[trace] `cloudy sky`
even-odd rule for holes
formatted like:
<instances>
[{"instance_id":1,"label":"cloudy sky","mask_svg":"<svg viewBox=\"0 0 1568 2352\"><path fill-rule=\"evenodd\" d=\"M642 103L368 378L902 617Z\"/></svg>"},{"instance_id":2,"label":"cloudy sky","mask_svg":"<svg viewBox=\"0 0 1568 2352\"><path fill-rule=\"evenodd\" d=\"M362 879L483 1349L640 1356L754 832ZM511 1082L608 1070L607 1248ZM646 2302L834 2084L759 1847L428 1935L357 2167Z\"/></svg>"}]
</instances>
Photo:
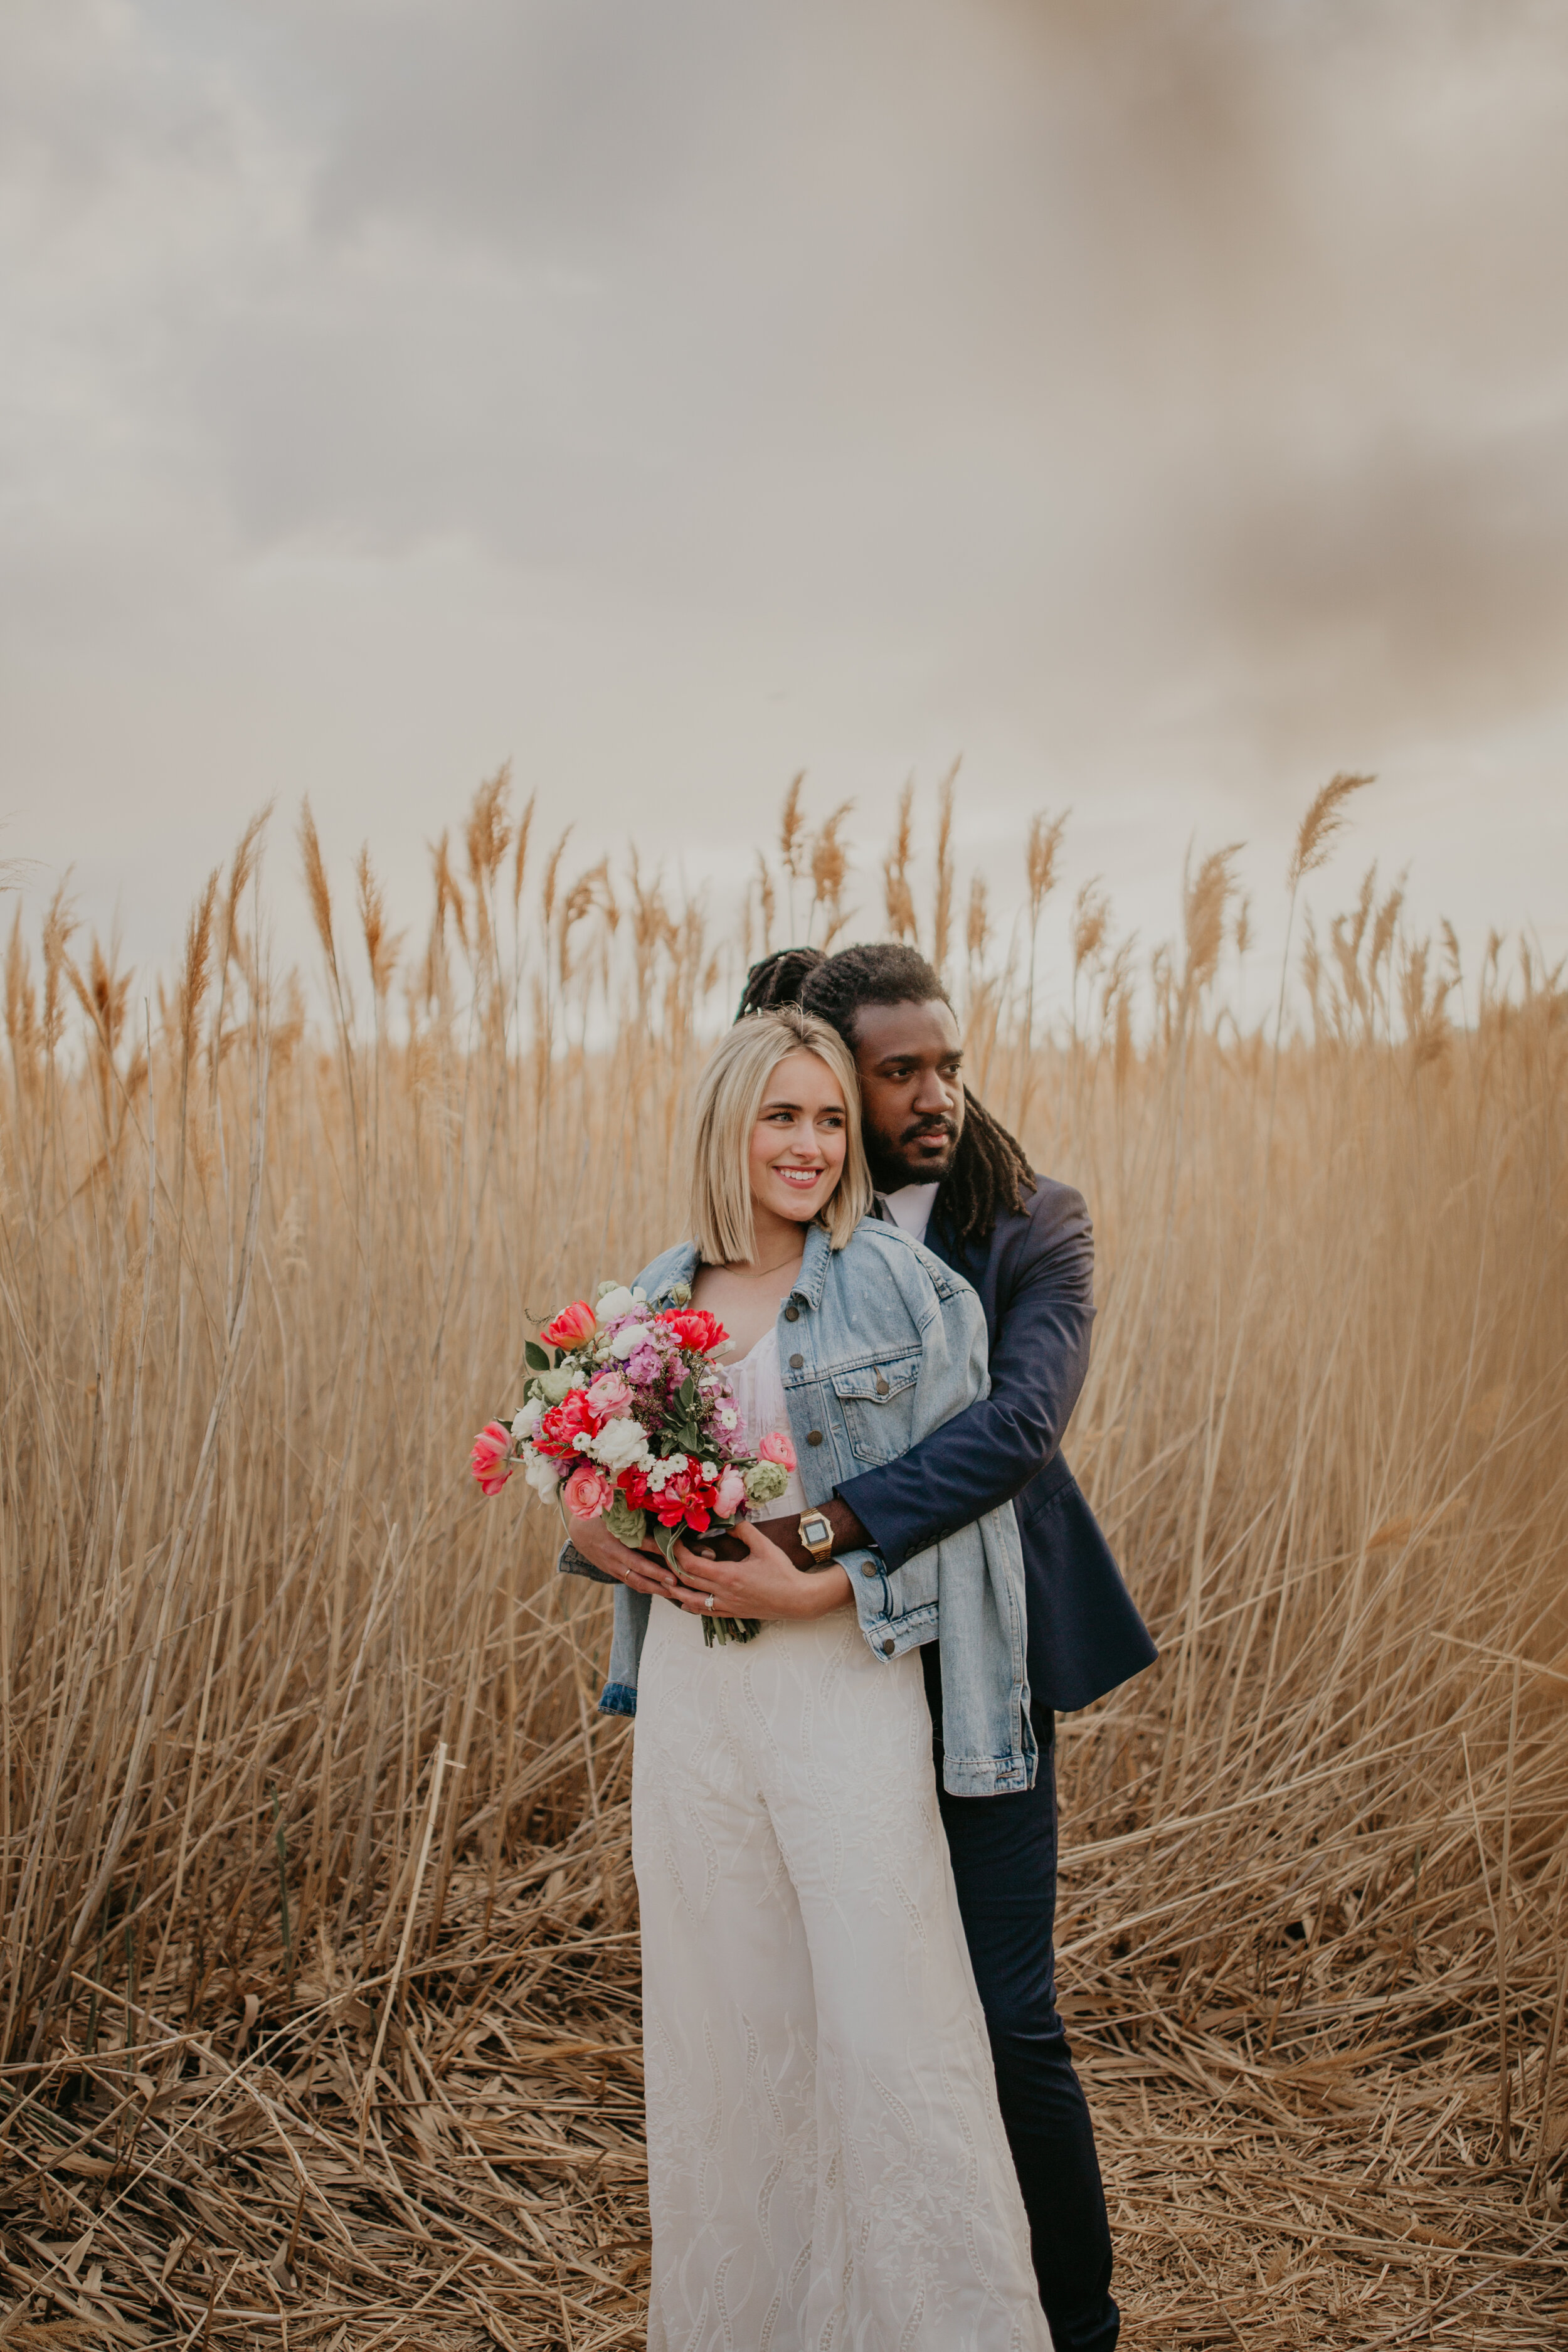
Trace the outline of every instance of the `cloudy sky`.
<instances>
[{"instance_id":1,"label":"cloudy sky","mask_svg":"<svg viewBox=\"0 0 1568 2352\"><path fill-rule=\"evenodd\" d=\"M1099 872L1146 940L1173 924L1183 851L1243 838L1267 940L1290 826L1315 784L1342 766L1379 772L1324 903L1374 854L1409 877L1416 919L1452 914L1466 939L1525 920L1562 953L1568 868L1568 21L1555 0L6 0L0 42L0 850L37 859L30 899L69 865L84 915L120 922L135 960L163 958L200 877L262 800L311 797L337 871L367 835L405 918L423 907L425 845L503 757L587 857L627 835L722 898L799 766L818 808L849 798L868 862L906 773L927 787L961 751L960 852L1005 897L1030 810L1069 806L1068 880ZM293 854L279 833L271 866L283 939L295 938Z\"/></svg>"}]
</instances>

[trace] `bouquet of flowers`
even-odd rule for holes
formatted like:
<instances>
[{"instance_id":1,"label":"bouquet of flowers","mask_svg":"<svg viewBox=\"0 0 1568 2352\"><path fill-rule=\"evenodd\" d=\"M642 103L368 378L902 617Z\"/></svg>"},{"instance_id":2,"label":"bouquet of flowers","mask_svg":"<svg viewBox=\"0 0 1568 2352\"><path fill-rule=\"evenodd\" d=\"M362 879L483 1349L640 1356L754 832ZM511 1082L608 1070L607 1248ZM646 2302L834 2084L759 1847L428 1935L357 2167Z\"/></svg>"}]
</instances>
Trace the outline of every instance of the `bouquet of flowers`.
<instances>
[{"instance_id":1,"label":"bouquet of flowers","mask_svg":"<svg viewBox=\"0 0 1568 2352\"><path fill-rule=\"evenodd\" d=\"M509 1422L490 1421L473 1443L471 1470L486 1496L497 1493L518 1466L541 1498L558 1497L565 1511L581 1519L604 1518L612 1534L634 1549L651 1539L672 1567L675 1544L684 1537L728 1531L753 1507L777 1499L796 1463L792 1442L783 1431L763 1433L752 1452L731 1387L715 1359L731 1342L714 1316L691 1307L689 1286L676 1285L665 1305L651 1306L641 1290L606 1281L593 1306L581 1299L563 1308L524 1349L529 1371L523 1404ZM761 1628L756 1621L703 1616L705 1641L750 1640Z\"/></svg>"}]
</instances>

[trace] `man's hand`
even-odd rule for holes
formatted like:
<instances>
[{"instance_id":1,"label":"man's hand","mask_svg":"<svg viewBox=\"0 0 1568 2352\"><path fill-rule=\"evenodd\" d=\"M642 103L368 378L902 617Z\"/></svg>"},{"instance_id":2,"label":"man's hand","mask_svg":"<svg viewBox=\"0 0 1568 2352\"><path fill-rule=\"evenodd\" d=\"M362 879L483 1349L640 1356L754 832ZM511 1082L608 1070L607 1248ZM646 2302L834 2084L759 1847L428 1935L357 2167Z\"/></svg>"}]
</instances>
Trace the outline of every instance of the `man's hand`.
<instances>
[{"instance_id":1,"label":"man's hand","mask_svg":"<svg viewBox=\"0 0 1568 2352\"><path fill-rule=\"evenodd\" d=\"M799 1513L749 1523L788 1558L795 1568L809 1571L819 1566L798 1539ZM837 1496L821 1507L832 1527L834 1552L870 1546L872 1538L852 1509ZM692 1539L715 1559L734 1562L746 1556L746 1549L734 1535L721 1535Z\"/></svg>"},{"instance_id":2,"label":"man's hand","mask_svg":"<svg viewBox=\"0 0 1568 2352\"><path fill-rule=\"evenodd\" d=\"M735 1543L741 1563L713 1559L710 1544L699 1538L696 1549L684 1541L677 1544L675 1558L689 1583L681 1591L679 1605L689 1613L768 1621L816 1618L853 1602L849 1576L836 1560L824 1564L820 1573L805 1575L795 1570L780 1548L768 1541L759 1529L742 1520L735 1536L723 1540Z\"/></svg>"},{"instance_id":3,"label":"man's hand","mask_svg":"<svg viewBox=\"0 0 1568 2352\"><path fill-rule=\"evenodd\" d=\"M570 1521L574 1547L594 1565L633 1591L673 1599L682 1588L657 1549L640 1550L627 1547L611 1534L601 1519L574 1519Z\"/></svg>"}]
</instances>

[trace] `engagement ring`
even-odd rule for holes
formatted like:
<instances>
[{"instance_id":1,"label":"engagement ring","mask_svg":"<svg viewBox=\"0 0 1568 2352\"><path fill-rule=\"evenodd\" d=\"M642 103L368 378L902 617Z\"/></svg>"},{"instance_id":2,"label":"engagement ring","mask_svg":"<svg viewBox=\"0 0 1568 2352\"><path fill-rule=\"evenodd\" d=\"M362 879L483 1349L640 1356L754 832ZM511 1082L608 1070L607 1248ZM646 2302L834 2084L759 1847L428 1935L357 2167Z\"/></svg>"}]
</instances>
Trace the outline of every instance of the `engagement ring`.
<instances>
[{"instance_id":1,"label":"engagement ring","mask_svg":"<svg viewBox=\"0 0 1568 2352\"><path fill-rule=\"evenodd\" d=\"M709 1611L712 1610L715 1604L715 1595L710 1592L706 1597L705 1606Z\"/></svg>"}]
</instances>

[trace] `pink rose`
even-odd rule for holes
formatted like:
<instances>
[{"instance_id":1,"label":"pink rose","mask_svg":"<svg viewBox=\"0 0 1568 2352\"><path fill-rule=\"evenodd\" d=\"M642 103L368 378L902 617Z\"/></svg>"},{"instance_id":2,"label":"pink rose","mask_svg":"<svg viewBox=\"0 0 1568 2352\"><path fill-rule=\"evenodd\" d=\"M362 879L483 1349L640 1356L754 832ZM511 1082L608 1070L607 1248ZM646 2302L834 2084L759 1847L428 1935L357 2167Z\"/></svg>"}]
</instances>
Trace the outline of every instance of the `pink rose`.
<instances>
[{"instance_id":1,"label":"pink rose","mask_svg":"<svg viewBox=\"0 0 1568 2352\"><path fill-rule=\"evenodd\" d=\"M562 1310L542 1331L541 1338L547 1346L571 1350L594 1339L596 1326L594 1310L585 1301L578 1300Z\"/></svg>"},{"instance_id":2,"label":"pink rose","mask_svg":"<svg viewBox=\"0 0 1568 2352\"><path fill-rule=\"evenodd\" d=\"M607 1370L592 1382L587 1391L588 1400L594 1411L602 1421L621 1417L632 1403L632 1389L618 1370Z\"/></svg>"},{"instance_id":3,"label":"pink rose","mask_svg":"<svg viewBox=\"0 0 1568 2352\"><path fill-rule=\"evenodd\" d=\"M492 1420L474 1440L471 1456L471 1471L486 1496L499 1492L510 1477L512 1466L508 1458L511 1444L510 1433Z\"/></svg>"},{"instance_id":4,"label":"pink rose","mask_svg":"<svg viewBox=\"0 0 1568 2352\"><path fill-rule=\"evenodd\" d=\"M724 1469L719 1480L714 1496L714 1510L719 1517L727 1518L734 1517L747 1498L743 1476L738 1469L729 1466Z\"/></svg>"},{"instance_id":5,"label":"pink rose","mask_svg":"<svg viewBox=\"0 0 1568 2352\"><path fill-rule=\"evenodd\" d=\"M565 1506L576 1517L586 1519L597 1517L609 1506L614 1491L612 1482L605 1473L595 1465L584 1462L566 1479L563 1491Z\"/></svg>"},{"instance_id":6,"label":"pink rose","mask_svg":"<svg viewBox=\"0 0 1568 2352\"><path fill-rule=\"evenodd\" d=\"M793 1474L796 1467L796 1456L791 1439L784 1432L774 1431L763 1435L757 1449L759 1458L777 1465Z\"/></svg>"}]
</instances>

